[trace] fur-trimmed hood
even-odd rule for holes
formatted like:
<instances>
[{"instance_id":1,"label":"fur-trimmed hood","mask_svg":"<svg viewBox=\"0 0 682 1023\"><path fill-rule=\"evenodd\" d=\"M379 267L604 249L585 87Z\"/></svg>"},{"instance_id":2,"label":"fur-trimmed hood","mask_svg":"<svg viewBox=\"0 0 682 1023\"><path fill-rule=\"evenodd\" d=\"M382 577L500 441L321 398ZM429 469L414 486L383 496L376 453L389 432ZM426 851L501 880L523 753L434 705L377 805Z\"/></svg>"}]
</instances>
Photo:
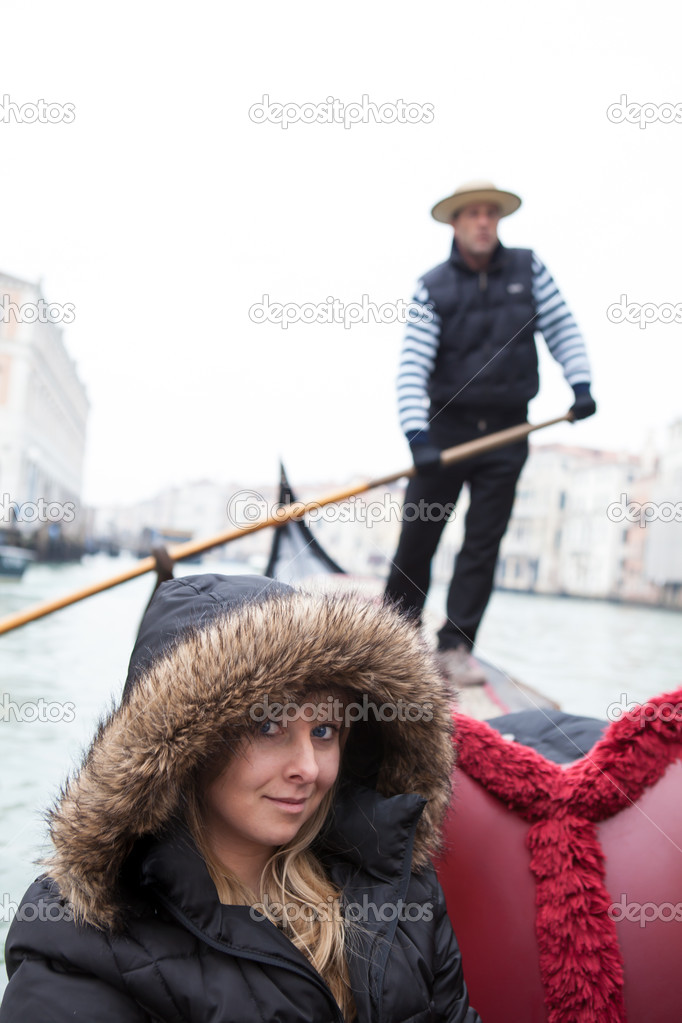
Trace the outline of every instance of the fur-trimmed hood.
<instances>
[{"instance_id":1,"label":"fur-trimmed hood","mask_svg":"<svg viewBox=\"0 0 682 1023\"><path fill-rule=\"evenodd\" d=\"M122 868L138 838L159 834L182 816L183 795L203 764L233 748L254 724L253 708L271 702L296 703L309 692L332 685L350 694L363 719L353 725L344 751L341 776L376 788L384 797L413 792L429 800L418 823L412 862L414 870L424 868L438 847L442 822L449 802L453 755L451 698L414 626L388 608L372 604L356 595L312 595L257 577L203 575L172 580L160 585L143 621L133 655L123 702L102 722L78 773L68 780L48 818L55 851L47 866L79 919L103 927L116 926L121 911L120 880Z\"/></svg>"}]
</instances>

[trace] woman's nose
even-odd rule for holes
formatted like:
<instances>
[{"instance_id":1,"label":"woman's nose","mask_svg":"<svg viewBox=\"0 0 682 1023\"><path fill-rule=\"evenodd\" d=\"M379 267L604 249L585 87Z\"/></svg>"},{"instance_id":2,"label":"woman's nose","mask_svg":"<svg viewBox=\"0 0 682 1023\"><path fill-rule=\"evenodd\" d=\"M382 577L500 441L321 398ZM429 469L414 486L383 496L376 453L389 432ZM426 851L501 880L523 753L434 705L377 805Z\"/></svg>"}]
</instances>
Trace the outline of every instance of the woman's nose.
<instances>
[{"instance_id":1,"label":"woman's nose","mask_svg":"<svg viewBox=\"0 0 682 1023\"><path fill-rule=\"evenodd\" d=\"M299 776L303 781L312 782L317 778L319 770L314 747L310 736L304 737L298 736L291 745L289 760L287 764L287 770L290 776Z\"/></svg>"}]
</instances>

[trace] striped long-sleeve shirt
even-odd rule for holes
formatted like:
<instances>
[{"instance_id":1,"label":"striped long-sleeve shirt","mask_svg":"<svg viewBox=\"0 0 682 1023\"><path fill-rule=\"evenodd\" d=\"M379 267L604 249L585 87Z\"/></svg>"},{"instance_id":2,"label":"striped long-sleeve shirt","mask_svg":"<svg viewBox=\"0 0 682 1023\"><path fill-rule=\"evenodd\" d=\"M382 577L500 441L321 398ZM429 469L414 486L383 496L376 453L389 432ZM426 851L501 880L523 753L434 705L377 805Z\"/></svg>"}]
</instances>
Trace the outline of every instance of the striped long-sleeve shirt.
<instances>
[{"instance_id":1,"label":"striped long-sleeve shirt","mask_svg":"<svg viewBox=\"0 0 682 1023\"><path fill-rule=\"evenodd\" d=\"M400 423L404 432L428 430L429 414L428 383L434 368L440 341L441 319L429 304L428 289L419 280L413 300L413 314L405 332L398 376L398 399ZM562 366L565 378L571 386L580 383L591 383L590 367L583 338L573 317L547 268L533 252L532 263L532 293L537 312L535 329L541 332L551 354ZM421 317L416 307L422 307Z\"/></svg>"}]
</instances>

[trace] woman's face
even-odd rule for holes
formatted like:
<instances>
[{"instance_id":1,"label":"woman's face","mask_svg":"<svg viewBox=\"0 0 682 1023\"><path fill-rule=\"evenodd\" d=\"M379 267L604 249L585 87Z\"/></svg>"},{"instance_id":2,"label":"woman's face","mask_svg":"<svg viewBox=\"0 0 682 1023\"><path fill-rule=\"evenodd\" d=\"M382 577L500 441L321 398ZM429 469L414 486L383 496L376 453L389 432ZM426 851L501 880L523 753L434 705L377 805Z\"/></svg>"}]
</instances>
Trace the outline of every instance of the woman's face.
<instances>
[{"instance_id":1,"label":"woman's face","mask_svg":"<svg viewBox=\"0 0 682 1023\"><path fill-rule=\"evenodd\" d=\"M209 843L221 862L246 882L258 863L262 867L276 848L290 842L313 815L336 780L339 768L343 712L338 699L334 701L326 694L316 694L301 706L285 705L284 712L258 724L256 733L243 741L236 755L204 791L205 821Z\"/></svg>"}]
</instances>

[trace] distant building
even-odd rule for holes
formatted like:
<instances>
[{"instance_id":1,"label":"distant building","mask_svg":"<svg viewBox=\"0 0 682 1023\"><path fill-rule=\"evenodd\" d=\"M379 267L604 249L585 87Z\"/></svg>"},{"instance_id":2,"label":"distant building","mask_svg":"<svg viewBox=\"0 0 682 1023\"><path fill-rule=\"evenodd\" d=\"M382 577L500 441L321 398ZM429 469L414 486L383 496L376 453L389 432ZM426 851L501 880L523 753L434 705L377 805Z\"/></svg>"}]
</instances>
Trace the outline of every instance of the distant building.
<instances>
[{"instance_id":1,"label":"distant building","mask_svg":"<svg viewBox=\"0 0 682 1023\"><path fill-rule=\"evenodd\" d=\"M74 307L51 305L44 300L40 285L0 273L0 529L6 535L8 530L46 543L63 538L76 538L82 536L85 524L80 505L84 451L89 403L74 363L66 351L58 322L71 322Z\"/></svg>"},{"instance_id":2,"label":"distant building","mask_svg":"<svg viewBox=\"0 0 682 1023\"><path fill-rule=\"evenodd\" d=\"M501 546L496 575L497 588L530 593L582 597L682 608L682 419L670 427L664 452L656 452L650 442L639 455L554 444L533 447L519 481L513 513ZM206 481L170 488L150 500L125 508L98 509L95 527L102 536L114 536L119 544L134 549L144 529L186 530L198 537L222 531L236 515L250 521L277 500L275 488L245 489L238 484L222 485ZM306 516L315 538L350 575L386 577L398 538L403 507L404 486L397 484L360 494L336 505L321 507ZM446 526L432 564L432 579L440 584L449 582L462 541L469 502L468 489L464 487L454 515ZM241 537L224 553L264 566L272 537L270 529ZM299 481L291 481L299 499L306 501L338 489L338 485L299 486ZM408 513L420 514L415 506Z\"/></svg>"},{"instance_id":3,"label":"distant building","mask_svg":"<svg viewBox=\"0 0 682 1023\"><path fill-rule=\"evenodd\" d=\"M496 579L500 588L550 594L618 598L623 596L629 523L620 521L617 514L609 518L609 508L628 492L639 471L639 459L634 456L562 445L535 446L520 479L513 513L501 550Z\"/></svg>"},{"instance_id":4,"label":"distant building","mask_svg":"<svg viewBox=\"0 0 682 1023\"><path fill-rule=\"evenodd\" d=\"M641 456L558 445L535 446L520 478L513 513L501 547L495 582L499 588L529 592L598 598L658 605L682 606L682 479L682 421L670 427L668 445L658 461L650 450Z\"/></svg>"},{"instance_id":5,"label":"distant building","mask_svg":"<svg viewBox=\"0 0 682 1023\"><path fill-rule=\"evenodd\" d=\"M149 553L150 535L154 545L172 547L186 539L200 540L226 532L236 532L238 536L227 545L208 553L209 558L224 558L248 561L252 559L256 565L265 565L271 542L271 529L239 535L239 526L269 513L276 503L276 490L274 486L246 489L237 484L199 480L166 488L150 498L130 505L100 506L94 513L90 532L91 540L101 542L113 541L115 545L135 553Z\"/></svg>"},{"instance_id":6,"label":"distant building","mask_svg":"<svg viewBox=\"0 0 682 1023\"><path fill-rule=\"evenodd\" d=\"M508 589L544 593L557 593L561 587L559 561L566 508L573 473L579 458L578 449L553 445L545 447L533 447L518 484L513 514L501 546L496 578L497 586Z\"/></svg>"},{"instance_id":7,"label":"distant building","mask_svg":"<svg viewBox=\"0 0 682 1023\"><path fill-rule=\"evenodd\" d=\"M629 493L639 472L639 461L636 457L608 452L586 452L584 458L574 467L564 511L558 563L559 592L575 596L622 599L623 593L624 573L629 530L629 523L621 521L613 512L614 505L618 508L621 495Z\"/></svg>"},{"instance_id":8,"label":"distant building","mask_svg":"<svg viewBox=\"0 0 682 1023\"><path fill-rule=\"evenodd\" d=\"M646 534L647 542L644 563L647 576L662 590L662 603L672 606L682 606L682 418L669 426L665 446L661 454L657 475L651 490L651 505L648 511L646 526L639 529L639 533Z\"/></svg>"}]
</instances>

